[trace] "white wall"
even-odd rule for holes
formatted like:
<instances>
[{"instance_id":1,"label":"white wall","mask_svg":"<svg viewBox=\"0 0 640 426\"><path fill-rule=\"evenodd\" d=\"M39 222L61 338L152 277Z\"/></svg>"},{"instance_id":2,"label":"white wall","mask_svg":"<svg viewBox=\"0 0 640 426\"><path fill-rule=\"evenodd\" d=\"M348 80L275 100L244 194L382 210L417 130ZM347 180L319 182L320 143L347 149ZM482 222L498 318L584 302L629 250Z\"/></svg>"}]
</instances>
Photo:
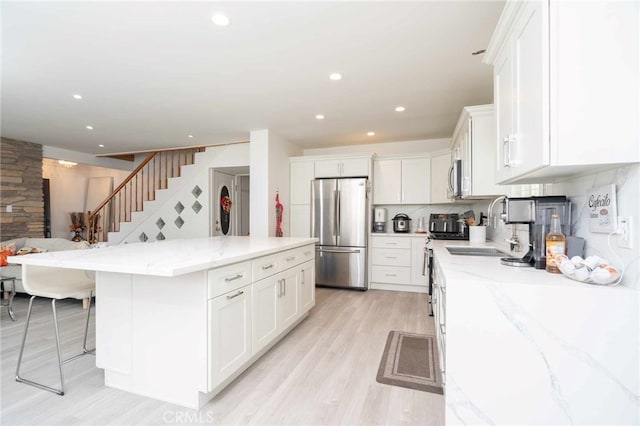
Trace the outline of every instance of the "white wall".
<instances>
[{"instance_id":1,"label":"white wall","mask_svg":"<svg viewBox=\"0 0 640 426\"><path fill-rule=\"evenodd\" d=\"M74 212L81 212L85 210L86 197L89 178L96 177L113 177L114 188L129 175L130 171L80 164L67 169L55 160L48 158L43 158L43 178L50 179L51 217L51 237L56 238L71 238L74 234L68 230L71 224L69 213Z\"/></svg>"},{"instance_id":2,"label":"white wall","mask_svg":"<svg viewBox=\"0 0 640 426\"><path fill-rule=\"evenodd\" d=\"M448 148L450 144L450 138L443 138L441 139L432 139L409 141L402 141L386 143L377 143L314 149L305 149L303 155L322 155L345 154L375 153L379 155L388 155L401 154L430 152Z\"/></svg>"},{"instance_id":3,"label":"white wall","mask_svg":"<svg viewBox=\"0 0 640 426\"><path fill-rule=\"evenodd\" d=\"M285 236L289 234L289 157L302 155L303 151L300 147L285 140L266 129L251 132L250 136L251 178L250 186L251 212L251 235L258 236L275 236L276 221L275 202L276 191L280 193L280 201L284 207L282 228Z\"/></svg>"}]
</instances>

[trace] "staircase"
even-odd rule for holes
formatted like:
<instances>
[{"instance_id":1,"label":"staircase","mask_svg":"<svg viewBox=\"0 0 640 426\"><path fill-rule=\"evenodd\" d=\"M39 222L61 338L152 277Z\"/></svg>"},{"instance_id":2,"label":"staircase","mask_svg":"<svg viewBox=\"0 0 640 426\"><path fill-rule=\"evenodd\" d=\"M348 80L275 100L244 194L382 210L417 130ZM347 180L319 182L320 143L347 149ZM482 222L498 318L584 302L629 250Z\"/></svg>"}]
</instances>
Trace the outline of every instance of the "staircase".
<instances>
[{"instance_id":1,"label":"staircase","mask_svg":"<svg viewBox=\"0 0 640 426\"><path fill-rule=\"evenodd\" d=\"M122 224L131 222L133 213L143 211L145 202L156 200L156 191L167 190L169 183L169 179L181 177L182 167L195 164L196 154L205 151L205 147L193 147L191 148L181 148L151 152L113 192L94 209L87 213L87 221L88 225L87 238L90 243L107 242L109 233L120 232Z\"/></svg>"}]
</instances>

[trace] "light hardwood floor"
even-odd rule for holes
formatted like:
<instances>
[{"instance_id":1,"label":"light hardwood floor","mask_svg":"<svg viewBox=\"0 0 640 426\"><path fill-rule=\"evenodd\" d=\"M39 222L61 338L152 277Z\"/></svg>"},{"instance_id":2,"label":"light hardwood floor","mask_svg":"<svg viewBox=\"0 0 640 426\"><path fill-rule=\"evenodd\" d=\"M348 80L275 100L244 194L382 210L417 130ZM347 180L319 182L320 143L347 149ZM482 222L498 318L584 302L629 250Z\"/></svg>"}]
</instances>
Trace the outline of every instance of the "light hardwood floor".
<instances>
[{"instance_id":1,"label":"light hardwood floor","mask_svg":"<svg viewBox=\"0 0 640 426\"><path fill-rule=\"evenodd\" d=\"M395 330L435 335L433 320L427 316L427 295L374 290L363 292L317 288L316 305L302 323L223 391L199 411L189 409L105 387L101 370L95 367L95 357L89 355L65 365L66 395L61 397L14 381L14 374L25 321L28 298L16 296L14 309L19 321L11 322L5 308L1 313L1 361L0 424L93 425L174 424L259 425L444 425L444 396L376 383L375 378L388 333ZM24 360L24 376L58 386L55 363L43 370L42 365L56 359L49 301L41 300L35 308ZM80 351L85 312L76 301L61 301L58 307L64 358ZM90 335L91 347L95 336Z\"/></svg>"}]
</instances>

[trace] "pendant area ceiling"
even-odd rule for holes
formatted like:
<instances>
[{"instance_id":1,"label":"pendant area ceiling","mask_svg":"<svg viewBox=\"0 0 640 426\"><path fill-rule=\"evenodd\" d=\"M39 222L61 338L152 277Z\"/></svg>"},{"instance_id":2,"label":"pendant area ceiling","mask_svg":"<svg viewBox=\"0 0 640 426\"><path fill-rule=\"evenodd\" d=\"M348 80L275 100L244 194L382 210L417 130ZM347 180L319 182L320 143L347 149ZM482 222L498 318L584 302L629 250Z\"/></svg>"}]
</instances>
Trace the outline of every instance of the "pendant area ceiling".
<instances>
[{"instance_id":1,"label":"pendant area ceiling","mask_svg":"<svg viewBox=\"0 0 640 426\"><path fill-rule=\"evenodd\" d=\"M505 2L481 1L375 2L47 2L2 2L2 8L1 136L93 154L100 154L248 140L249 131L267 128L285 139L306 148L450 137L462 106L492 103L492 68L470 53L486 48ZM227 28L213 25L211 15L221 11L232 20ZM339 82L328 79L333 71L343 75ZM395 112L397 105L406 107L405 112Z\"/></svg>"}]
</instances>

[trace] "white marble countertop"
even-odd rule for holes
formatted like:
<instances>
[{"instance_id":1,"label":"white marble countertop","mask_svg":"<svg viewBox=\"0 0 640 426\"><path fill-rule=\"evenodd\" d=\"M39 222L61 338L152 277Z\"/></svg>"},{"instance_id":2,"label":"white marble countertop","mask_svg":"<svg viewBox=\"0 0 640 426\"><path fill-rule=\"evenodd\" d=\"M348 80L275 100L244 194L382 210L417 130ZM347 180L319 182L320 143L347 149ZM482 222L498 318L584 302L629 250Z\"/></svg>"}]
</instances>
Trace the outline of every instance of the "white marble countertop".
<instances>
[{"instance_id":1,"label":"white marble countertop","mask_svg":"<svg viewBox=\"0 0 640 426\"><path fill-rule=\"evenodd\" d=\"M214 268L241 261L315 243L315 238L270 238L248 237L210 237L208 238L180 239L141 243L125 244L109 247L81 250L60 251L9 257L8 261L12 263L76 269L170 277L207 269Z\"/></svg>"},{"instance_id":2,"label":"white marble countertop","mask_svg":"<svg viewBox=\"0 0 640 426\"><path fill-rule=\"evenodd\" d=\"M598 286L576 282L561 275L531 268L519 268L501 265L498 257L451 255L446 246L479 246L461 241L433 241L433 251L446 285L446 400L446 424L640 424L640 291L624 286ZM494 247L490 241L483 247Z\"/></svg>"}]
</instances>

